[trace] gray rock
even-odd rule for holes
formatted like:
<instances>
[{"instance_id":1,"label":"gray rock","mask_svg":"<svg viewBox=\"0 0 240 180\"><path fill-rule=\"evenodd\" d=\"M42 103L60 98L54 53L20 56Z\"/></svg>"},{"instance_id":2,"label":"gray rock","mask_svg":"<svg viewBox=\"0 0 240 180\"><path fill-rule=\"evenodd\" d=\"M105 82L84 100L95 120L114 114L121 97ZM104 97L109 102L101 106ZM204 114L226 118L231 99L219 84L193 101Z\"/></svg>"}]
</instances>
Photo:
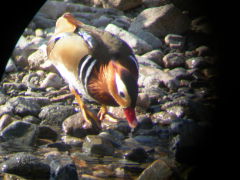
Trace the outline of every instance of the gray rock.
<instances>
[{"instance_id":1,"label":"gray rock","mask_svg":"<svg viewBox=\"0 0 240 180\"><path fill-rule=\"evenodd\" d=\"M161 69L161 66L160 66L156 63L152 61L151 60L146 58L147 57L141 56L136 55L136 57L140 66L142 65L155 68Z\"/></svg>"},{"instance_id":2,"label":"gray rock","mask_svg":"<svg viewBox=\"0 0 240 180\"><path fill-rule=\"evenodd\" d=\"M28 115L29 116L24 116L26 117L22 118L22 121L29 123L36 124L40 124L41 120L38 118L34 116Z\"/></svg>"},{"instance_id":3,"label":"gray rock","mask_svg":"<svg viewBox=\"0 0 240 180\"><path fill-rule=\"evenodd\" d=\"M0 91L0 105L2 105L6 103L9 98L8 96Z\"/></svg>"},{"instance_id":4,"label":"gray rock","mask_svg":"<svg viewBox=\"0 0 240 180\"><path fill-rule=\"evenodd\" d=\"M150 146L154 146L159 145L160 142L158 137L154 136L146 135L138 135L134 137L134 141L135 140L139 143L143 145Z\"/></svg>"},{"instance_id":5,"label":"gray rock","mask_svg":"<svg viewBox=\"0 0 240 180\"><path fill-rule=\"evenodd\" d=\"M48 1L40 8L39 12L45 15L47 18L55 20L65 12L66 12L66 10L67 6L65 2L53 1Z\"/></svg>"},{"instance_id":6,"label":"gray rock","mask_svg":"<svg viewBox=\"0 0 240 180\"><path fill-rule=\"evenodd\" d=\"M165 180L170 179L173 174L173 173L171 169L167 163L160 159L155 161L141 173L137 180L149 180L147 179L156 180Z\"/></svg>"},{"instance_id":7,"label":"gray rock","mask_svg":"<svg viewBox=\"0 0 240 180\"><path fill-rule=\"evenodd\" d=\"M186 69L185 69L181 67L176 67L176 68L169 70L168 73L175 78L182 79L180 78L184 78L188 76L187 73Z\"/></svg>"},{"instance_id":8,"label":"gray rock","mask_svg":"<svg viewBox=\"0 0 240 180\"><path fill-rule=\"evenodd\" d=\"M113 8L121 10L128 10L132 8L134 8L142 4L142 1L140 0L101 0L102 4L103 4L103 8Z\"/></svg>"},{"instance_id":9,"label":"gray rock","mask_svg":"<svg viewBox=\"0 0 240 180\"><path fill-rule=\"evenodd\" d=\"M200 68L204 66L206 64L203 57L194 57L186 60L186 64L189 69Z\"/></svg>"},{"instance_id":10,"label":"gray rock","mask_svg":"<svg viewBox=\"0 0 240 180\"><path fill-rule=\"evenodd\" d=\"M45 14L39 12L34 16L33 21L36 25L36 27L44 29L47 28L53 27L55 25L55 21L52 19L45 16Z\"/></svg>"},{"instance_id":11,"label":"gray rock","mask_svg":"<svg viewBox=\"0 0 240 180\"><path fill-rule=\"evenodd\" d=\"M95 19L92 20L92 25L96 27L104 27L109 24L112 20L113 19L104 15L100 16L99 18Z\"/></svg>"},{"instance_id":12,"label":"gray rock","mask_svg":"<svg viewBox=\"0 0 240 180\"><path fill-rule=\"evenodd\" d=\"M49 105L42 108L40 113L39 114L39 118L42 120L41 125L48 125L61 126L63 121L68 117L73 114L75 113L74 107L73 106L61 105Z\"/></svg>"},{"instance_id":13,"label":"gray rock","mask_svg":"<svg viewBox=\"0 0 240 180\"><path fill-rule=\"evenodd\" d=\"M13 72L17 71L17 68L14 62L13 61L11 57L8 61L8 62L5 68L5 72L10 73L8 72Z\"/></svg>"},{"instance_id":14,"label":"gray rock","mask_svg":"<svg viewBox=\"0 0 240 180\"><path fill-rule=\"evenodd\" d=\"M82 149L85 153L94 155L108 156L112 156L114 153L114 148L111 142L108 140L99 136L91 135L89 135L85 138Z\"/></svg>"},{"instance_id":15,"label":"gray rock","mask_svg":"<svg viewBox=\"0 0 240 180\"><path fill-rule=\"evenodd\" d=\"M128 30L128 28L129 28L131 23L131 19L126 16L119 16L115 18L116 19L112 21L111 24L113 24L123 29Z\"/></svg>"},{"instance_id":16,"label":"gray rock","mask_svg":"<svg viewBox=\"0 0 240 180\"><path fill-rule=\"evenodd\" d=\"M141 163L145 162L148 157L148 155L144 149L142 148L135 148L129 151L125 152L124 157L128 160L129 160Z\"/></svg>"},{"instance_id":17,"label":"gray rock","mask_svg":"<svg viewBox=\"0 0 240 180\"><path fill-rule=\"evenodd\" d=\"M56 141L57 140L58 136L57 132L50 127L48 126L39 126L39 129L38 138L43 139L48 139L54 141Z\"/></svg>"},{"instance_id":18,"label":"gray rock","mask_svg":"<svg viewBox=\"0 0 240 180\"><path fill-rule=\"evenodd\" d=\"M56 156L52 155L51 157L51 155L47 157L47 161L50 166L50 180L57 180L55 179L63 180L65 179L78 180L78 175L76 166L73 161L69 156L65 155Z\"/></svg>"},{"instance_id":19,"label":"gray rock","mask_svg":"<svg viewBox=\"0 0 240 180\"><path fill-rule=\"evenodd\" d=\"M63 80L58 74L54 73L49 73L43 81L40 86L42 88L53 87L57 89L58 89L64 86Z\"/></svg>"},{"instance_id":20,"label":"gray rock","mask_svg":"<svg viewBox=\"0 0 240 180\"><path fill-rule=\"evenodd\" d=\"M111 129L107 129L109 130L106 130L98 134L100 135L97 135L105 139L106 139L111 142L114 146L115 147L120 147L122 143L122 142L125 137L122 133L116 130Z\"/></svg>"},{"instance_id":21,"label":"gray rock","mask_svg":"<svg viewBox=\"0 0 240 180\"><path fill-rule=\"evenodd\" d=\"M182 35L174 34L167 34L169 35L165 36L164 40L167 45L171 48L176 49L181 49L179 50L183 49L185 43L185 39Z\"/></svg>"},{"instance_id":22,"label":"gray rock","mask_svg":"<svg viewBox=\"0 0 240 180\"><path fill-rule=\"evenodd\" d=\"M99 133L99 129L96 127L96 123L95 125L94 123L92 127L84 127L85 121L83 117L81 112L80 112L66 118L62 124L62 128L65 134L68 135L76 137L78 137L82 138L90 134L97 134Z\"/></svg>"},{"instance_id":23,"label":"gray rock","mask_svg":"<svg viewBox=\"0 0 240 180\"><path fill-rule=\"evenodd\" d=\"M154 35L158 37L166 36L166 35L171 33L180 34L186 31L189 27L190 22L189 18L185 15L182 14L180 10L176 8L173 4L168 4L163 6L151 8L146 9L139 14L130 26L129 31L134 33L137 32L142 29L150 32Z\"/></svg>"},{"instance_id":24,"label":"gray rock","mask_svg":"<svg viewBox=\"0 0 240 180\"><path fill-rule=\"evenodd\" d=\"M48 59L47 57L46 48L45 50L43 45L43 48L41 48L30 55L27 60L28 60L28 63L31 69L40 69L40 66L45 63Z\"/></svg>"},{"instance_id":25,"label":"gray rock","mask_svg":"<svg viewBox=\"0 0 240 180\"><path fill-rule=\"evenodd\" d=\"M177 87L178 87L179 83L174 77L167 73L159 69L153 68L154 67L141 66L140 64L139 74L139 78L138 83L140 87L148 87L146 88L153 87L159 87L159 86L162 82L166 87L174 89Z\"/></svg>"},{"instance_id":26,"label":"gray rock","mask_svg":"<svg viewBox=\"0 0 240 180\"><path fill-rule=\"evenodd\" d=\"M33 98L23 97L25 96L21 96L17 97L14 97L8 100L6 104L5 103L6 108L9 108L13 113L21 116L32 115L37 116L41 109L41 107L38 101L34 101Z\"/></svg>"},{"instance_id":27,"label":"gray rock","mask_svg":"<svg viewBox=\"0 0 240 180\"><path fill-rule=\"evenodd\" d=\"M27 179L48 179L50 174L50 168L48 164L42 162L36 157L29 153L22 152L20 153L14 154L14 156L0 164L0 168L2 173L5 173L14 174Z\"/></svg>"},{"instance_id":28,"label":"gray rock","mask_svg":"<svg viewBox=\"0 0 240 180\"><path fill-rule=\"evenodd\" d=\"M166 109L166 111L170 114L172 114L178 118L182 118L185 114L185 112L184 107L180 106L176 106L178 105L174 106L173 106Z\"/></svg>"},{"instance_id":29,"label":"gray rock","mask_svg":"<svg viewBox=\"0 0 240 180\"><path fill-rule=\"evenodd\" d=\"M185 65L185 61L184 54L180 53L170 53L166 54L163 58L163 61L164 67L169 68L181 67Z\"/></svg>"},{"instance_id":30,"label":"gray rock","mask_svg":"<svg viewBox=\"0 0 240 180\"><path fill-rule=\"evenodd\" d=\"M117 36L126 42L133 50L136 54L142 54L147 52L153 49L152 48L147 42L146 42L135 35L113 24L109 24L105 29L107 31Z\"/></svg>"},{"instance_id":31,"label":"gray rock","mask_svg":"<svg viewBox=\"0 0 240 180\"><path fill-rule=\"evenodd\" d=\"M144 6L149 7L156 7L165 5L171 2L171 0L142 0L142 1L144 5Z\"/></svg>"},{"instance_id":32,"label":"gray rock","mask_svg":"<svg viewBox=\"0 0 240 180\"><path fill-rule=\"evenodd\" d=\"M142 57L146 58L147 59L151 60L157 64L161 66L163 65L162 60L162 59L164 55L162 51L160 50L153 50L151 51L146 53L141 56Z\"/></svg>"},{"instance_id":33,"label":"gray rock","mask_svg":"<svg viewBox=\"0 0 240 180\"><path fill-rule=\"evenodd\" d=\"M160 111L162 112L154 113L152 117L153 119L151 120L155 123L159 123L163 125L167 125L171 124L172 121L177 118L175 114L164 111Z\"/></svg>"},{"instance_id":34,"label":"gray rock","mask_svg":"<svg viewBox=\"0 0 240 180\"><path fill-rule=\"evenodd\" d=\"M1 131L11 123L16 120L16 119L7 114L5 114L1 116L0 121L0 131Z\"/></svg>"},{"instance_id":35,"label":"gray rock","mask_svg":"<svg viewBox=\"0 0 240 180\"><path fill-rule=\"evenodd\" d=\"M143 107L147 109L149 106L151 102L150 103L150 99L147 93L139 93L138 96L136 104L138 106Z\"/></svg>"},{"instance_id":36,"label":"gray rock","mask_svg":"<svg viewBox=\"0 0 240 180\"><path fill-rule=\"evenodd\" d=\"M197 47L195 50L197 54L197 56L202 56L202 57L211 55L211 51L209 47L204 45Z\"/></svg>"},{"instance_id":37,"label":"gray rock","mask_svg":"<svg viewBox=\"0 0 240 180\"><path fill-rule=\"evenodd\" d=\"M12 140L16 141L20 144L25 145L30 145L30 146L35 144L38 133L38 127L35 125L30 123L19 121L14 121L5 128L0 132L0 136L6 141Z\"/></svg>"},{"instance_id":38,"label":"gray rock","mask_svg":"<svg viewBox=\"0 0 240 180\"><path fill-rule=\"evenodd\" d=\"M161 40L157 37L151 33L147 31L141 30L138 31L133 33L136 35L140 38L145 41L150 45L151 45L153 49L157 49L161 47L162 47L163 44Z\"/></svg>"}]
</instances>

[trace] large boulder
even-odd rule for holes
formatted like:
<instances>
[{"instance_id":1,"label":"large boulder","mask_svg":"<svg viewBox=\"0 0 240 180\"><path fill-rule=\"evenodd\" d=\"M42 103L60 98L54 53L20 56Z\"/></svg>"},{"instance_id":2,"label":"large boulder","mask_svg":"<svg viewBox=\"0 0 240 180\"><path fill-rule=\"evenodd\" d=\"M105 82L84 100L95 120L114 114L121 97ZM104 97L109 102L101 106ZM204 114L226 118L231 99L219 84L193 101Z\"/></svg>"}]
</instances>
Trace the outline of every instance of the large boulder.
<instances>
[{"instance_id":1,"label":"large boulder","mask_svg":"<svg viewBox=\"0 0 240 180\"><path fill-rule=\"evenodd\" d=\"M134 33L139 31L140 29L145 30L150 32L156 36L161 37L165 36L170 33L180 34L184 32L188 29L190 24L190 20L186 15L182 14L182 12L172 4L168 4L166 5L158 7L150 8L149 8L141 12L136 18L131 25L129 29L129 31Z\"/></svg>"}]
</instances>

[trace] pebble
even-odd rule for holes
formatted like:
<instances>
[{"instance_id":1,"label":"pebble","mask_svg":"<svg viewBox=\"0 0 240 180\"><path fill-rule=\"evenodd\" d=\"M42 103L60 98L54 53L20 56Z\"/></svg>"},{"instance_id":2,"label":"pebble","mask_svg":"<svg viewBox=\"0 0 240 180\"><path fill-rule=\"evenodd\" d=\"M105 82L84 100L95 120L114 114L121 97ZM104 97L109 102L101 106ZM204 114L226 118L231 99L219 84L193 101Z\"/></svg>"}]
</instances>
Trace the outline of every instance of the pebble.
<instances>
[{"instance_id":1,"label":"pebble","mask_svg":"<svg viewBox=\"0 0 240 180\"><path fill-rule=\"evenodd\" d=\"M38 137L40 139L46 139L54 141L56 141L58 137L58 133L50 127L48 126L39 126L39 130Z\"/></svg>"},{"instance_id":2,"label":"pebble","mask_svg":"<svg viewBox=\"0 0 240 180\"><path fill-rule=\"evenodd\" d=\"M7 114L3 114L0 119L0 131L1 131L6 127L12 122L15 120L17 119L15 119L9 115Z\"/></svg>"},{"instance_id":3,"label":"pebble","mask_svg":"<svg viewBox=\"0 0 240 180\"><path fill-rule=\"evenodd\" d=\"M147 179L156 180L162 180L171 179L171 177L173 174L172 170L171 169L167 164L167 163L160 159L155 161L143 171L137 179L138 180L149 180Z\"/></svg>"},{"instance_id":4,"label":"pebble","mask_svg":"<svg viewBox=\"0 0 240 180\"><path fill-rule=\"evenodd\" d=\"M182 118L185 114L184 107L180 106L176 106L178 105L174 106L173 106L166 109L167 112L174 115L178 118Z\"/></svg>"},{"instance_id":5,"label":"pebble","mask_svg":"<svg viewBox=\"0 0 240 180\"><path fill-rule=\"evenodd\" d=\"M138 142L143 145L154 146L159 145L160 142L159 141L158 137L154 136L146 135L147 136L143 135L137 135L139 136L135 136L134 139Z\"/></svg>"},{"instance_id":6,"label":"pebble","mask_svg":"<svg viewBox=\"0 0 240 180\"><path fill-rule=\"evenodd\" d=\"M32 115L37 116L40 111L41 111L41 107L39 103L38 102L33 100L33 98L29 98L22 96L18 96L20 97L14 97L8 100L6 104L5 103L6 108L7 108L13 112L13 113L21 116Z\"/></svg>"},{"instance_id":7,"label":"pebble","mask_svg":"<svg viewBox=\"0 0 240 180\"><path fill-rule=\"evenodd\" d=\"M38 116L41 120L42 120L41 125L60 126L62 125L62 123L66 118L75 113L75 110L73 106L65 105L47 105L49 106L44 106L41 110Z\"/></svg>"},{"instance_id":8,"label":"pebble","mask_svg":"<svg viewBox=\"0 0 240 180\"><path fill-rule=\"evenodd\" d=\"M92 25L96 27L104 27L108 25L112 20L113 19L104 15L100 16L99 18L95 19L92 20Z\"/></svg>"},{"instance_id":9,"label":"pebble","mask_svg":"<svg viewBox=\"0 0 240 180\"><path fill-rule=\"evenodd\" d=\"M63 80L60 76L55 73L49 73L43 81L40 86L42 88L53 87L57 89L58 89L64 86Z\"/></svg>"},{"instance_id":10,"label":"pebble","mask_svg":"<svg viewBox=\"0 0 240 180\"><path fill-rule=\"evenodd\" d=\"M130 32L137 32L141 29L143 29L150 32L156 36L159 37L166 36L166 35L171 33L180 34L184 32L189 28L190 22L189 18L185 15L183 15L181 11L172 4L168 4L163 6L158 7L148 8L142 11L136 18L131 25L129 29Z\"/></svg>"},{"instance_id":11,"label":"pebble","mask_svg":"<svg viewBox=\"0 0 240 180\"><path fill-rule=\"evenodd\" d=\"M168 73L175 78L180 79L187 78L188 74L187 76L187 72L185 68L181 67L176 67L176 68L169 70Z\"/></svg>"},{"instance_id":12,"label":"pebble","mask_svg":"<svg viewBox=\"0 0 240 180\"><path fill-rule=\"evenodd\" d=\"M127 30L129 27L131 23L131 19L125 16L121 16L117 17L110 23L113 24L123 29Z\"/></svg>"},{"instance_id":13,"label":"pebble","mask_svg":"<svg viewBox=\"0 0 240 180\"><path fill-rule=\"evenodd\" d=\"M23 116L22 121L34 124L40 124L41 120L38 118L34 116L28 115L24 117Z\"/></svg>"},{"instance_id":14,"label":"pebble","mask_svg":"<svg viewBox=\"0 0 240 180\"><path fill-rule=\"evenodd\" d=\"M127 42L127 43L133 50L136 54L142 54L147 52L151 50L152 50L152 48L149 44L132 33L129 32L113 24L109 24L105 29L105 31L107 31L117 36L123 40Z\"/></svg>"},{"instance_id":15,"label":"pebble","mask_svg":"<svg viewBox=\"0 0 240 180\"><path fill-rule=\"evenodd\" d=\"M155 49L142 55L141 57L143 57L147 59L151 60L157 64L161 66L162 66L163 62L162 64L162 59L164 55L162 51L158 49Z\"/></svg>"},{"instance_id":16,"label":"pebble","mask_svg":"<svg viewBox=\"0 0 240 180\"><path fill-rule=\"evenodd\" d=\"M129 160L141 163L145 162L148 157L148 155L144 149L142 148L135 148L129 151L124 154L124 159L125 157L128 161Z\"/></svg>"},{"instance_id":17,"label":"pebble","mask_svg":"<svg viewBox=\"0 0 240 180\"><path fill-rule=\"evenodd\" d=\"M12 72L16 72L17 70L17 68L13 60L12 59L11 57L8 61L8 62L5 68L5 72L9 73Z\"/></svg>"},{"instance_id":18,"label":"pebble","mask_svg":"<svg viewBox=\"0 0 240 180\"><path fill-rule=\"evenodd\" d=\"M140 0L109 0L105 1L101 1L103 5L103 8L113 8L121 10L128 10L136 7L140 5L141 5L142 1Z\"/></svg>"},{"instance_id":19,"label":"pebble","mask_svg":"<svg viewBox=\"0 0 240 180\"><path fill-rule=\"evenodd\" d=\"M17 153L15 154L7 160L1 163L0 166L0 171L6 173L17 175L24 178L29 179L48 179L50 175L50 169L49 165L43 162L35 156L29 153L21 152L22 153Z\"/></svg>"},{"instance_id":20,"label":"pebble","mask_svg":"<svg viewBox=\"0 0 240 180\"><path fill-rule=\"evenodd\" d=\"M136 101L137 106L140 106L147 109L149 107L150 103L150 99L147 93L140 93L138 94L137 103Z\"/></svg>"},{"instance_id":21,"label":"pebble","mask_svg":"<svg viewBox=\"0 0 240 180\"><path fill-rule=\"evenodd\" d=\"M65 119L62 124L62 128L65 134L68 135L75 137L83 138L84 137L91 134L97 134L99 133L99 129L95 127L97 126L93 124L93 127L84 127L85 121L83 117L81 112L79 112L77 113L72 115Z\"/></svg>"},{"instance_id":22,"label":"pebble","mask_svg":"<svg viewBox=\"0 0 240 180\"><path fill-rule=\"evenodd\" d=\"M46 62L48 60L46 51L42 49L39 48L39 49L34 52L29 56L28 57L28 63L30 67L30 69L37 69L39 70L42 64Z\"/></svg>"},{"instance_id":23,"label":"pebble","mask_svg":"<svg viewBox=\"0 0 240 180\"><path fill-rule=\"evenodd\" d=\"M25 122L19 121L14 121L6 127L0 132L0 136L6 141L10 141L8 140L15 141L22 145L30 145L30 146L35 144L36 140L39 130L37 126L33 124Z\"/></svg>"},{"instance_id":24,"label":"pebble","mask_svg":"<svg viewBox=\"0 0 240 180\"><path fill-rule=\"evenodd\" d=\"M170 53L166 54L163 58L163 63L165 68L170 68L183 67L185 65L185 61L184 54L180 53Z\"/></svg>"},{"instance_id":25,"label":"pebble","mask_svg":"<svg viewBox=\"0 0 240 180\"><path fill-rule=\"evenodd\" d=\"M115 150L111 142L108 140L99 136L93 135L89 135L87 136L86 136L84 141L83 144L82 148L83 152L84 152L90 155L110 156L112 156L114 154L114 150Z\"/></svg>"},{"instance_id":26,"label":"pebble","mask_svg":"<svg viewBox=\"0 0 240 180\"><path fill-rule=\"evenodd\" d=\"M151 32L143 30L139 30L138 32L134 32L135 36L136 35L140 38L145 41L149 44L151 45L152 49L160 49L158 48L162 47L163 43L162 43L161 39L160 39L151 33Z\"/></svg>"},{"instance_id":27,"label":"pebble","mask_svg":"<svg viewBox=\"0 0 240 180\"><path fill-rule=\"evenodd\" d=\"M187 67L191 69L198 68L200 68L204 66L205 65L205 61L204 61L203 57L192 57L194 58L187 59L186 62Z\"/></svg>"},{"instance_id":28,"label":"pebble","mask_svg":"<svg viewBox=\"0 0 240 180\"><path fill-rule=\"evenodd\" d=\"M165 111L160 111L162 112L154 113L152 119L153 117L152 121L155 123L159 123L163 125L167 125L171 124L171 123L175 118L176 120L176 115L174 113L170 113Z\"/></svg>"},{"instance_id":29,"label":"pebble","mask_svg":"<svg viewBox=\"0 0 240 180\"><path fill-rule=\"evenodd\" d=\"M182 35L174 34L167 34L169 35L165 36L164 40L165 42L170 48L175 49L181 49L179 50L183 49L185 41L185 39Z\"/></svg>"},{"instance_id":30,"label":"pebble","mask_svg":"<svg viewBox=\"0 0 240 180\"><path fill-rule=\"evenodd\" d=\"M50 167L50 178L48 179L65 179L78 180L78 177L77 168L70 156L64 155L56 156L52 155L51 157L51 155L47 157L47 160Z\"/></svg>"}]
</instances>

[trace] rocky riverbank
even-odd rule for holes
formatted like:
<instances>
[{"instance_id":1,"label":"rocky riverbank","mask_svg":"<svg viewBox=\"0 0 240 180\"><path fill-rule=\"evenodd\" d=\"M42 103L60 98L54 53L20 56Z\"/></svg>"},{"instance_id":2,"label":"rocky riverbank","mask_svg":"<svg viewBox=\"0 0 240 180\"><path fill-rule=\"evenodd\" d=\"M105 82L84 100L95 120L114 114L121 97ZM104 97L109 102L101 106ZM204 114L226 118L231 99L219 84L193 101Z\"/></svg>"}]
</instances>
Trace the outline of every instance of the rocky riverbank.
<instances>
[{"instance_id":1,"label":"rocky riverbank","mask_svg":"<svg viewBox=\"0 0 240 180\"><path fill-rule=\"evenodd\" d=\"M176 1L166 0L150 0L136 1L118 0L114 3L110 0L106 1L89 0L75 1L48 1L37 14L21 36L10 60L6 67L6 72L2 78L0 86L0 178L13 179L19 178L26 179L135 179L143 180L152 179L188 179L195 170L199 160L202 164L205 159L201 159L207 152L207 138L210 134L212 126L212 113L215 109L215 80L217 76L215 65L217 59L214 44L211 40L211 29L205 17L191 15L191 11L183 10ZM140 123L138 127L132 132L119 108L109 108L111 112L119 117L119 122L115 123L104 120L102 130L82 128L82 117L74 97L70 92L66 83L47 59L46 52L46 43L53 33L56 19L65 12L71 12L76 18L85 23L108 31L118 36L127 42L133 49L140 64L139 93L137 104L137 117ZM86 100L90 109L97 112L99 106L90 101Z\"/></svg>"}]
</instances>

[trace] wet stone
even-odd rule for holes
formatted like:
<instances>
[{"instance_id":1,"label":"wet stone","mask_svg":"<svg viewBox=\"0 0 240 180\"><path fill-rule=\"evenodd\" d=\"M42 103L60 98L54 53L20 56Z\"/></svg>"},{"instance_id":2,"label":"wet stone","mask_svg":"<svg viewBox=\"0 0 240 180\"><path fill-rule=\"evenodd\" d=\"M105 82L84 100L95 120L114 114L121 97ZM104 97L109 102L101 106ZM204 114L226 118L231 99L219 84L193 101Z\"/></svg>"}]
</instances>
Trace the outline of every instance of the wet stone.
<instances>
[{"instance_id":1,"label":"wet stone","mask_svg":"<svg viewBox=\"0 0 240 180\"><path fill-rule=\"evenodd\" d=\"M152 120L154 123L159 123L163 125L167 125L172 123L171 122L175 119L176 119L176 115L175 114L164 111L159 112L154 114L153 113Z\"/></svg>"},{"instance_id":2,"label":"wet stone","mask_svg":"<svg viewBox=\"0 0 240 180\"><path fill-rule=\"evenodd\" d=\"M77 168L76 167L74 163L70 157L65 155L55 156L53 155L51 156L52 155L48 156L47 161L49 162L50 168L50 180L60 179L64 180L65 179L78 180Z\"/></svg>"},{"instance_id":3,"label":"wet stone","mask_svg":"<svg viewBox=\"0 0 240 180\"><path fill-rule=\"evenodd\" d=\"M139 136L135 136L134 139L135 140L141 144L151 146L155 146L159 144L160 143L158 137L154 136L146 135L137 135Z\"/></svg>"},{"instance_id":4,"label":"wet stone","mask_svg":"<svg viewBox=\"0 0 240 180\"><path fill-rule=\"evenodd\" d=\"M150 180L148 179L155 180L163 180L170 179L173 174L172 170L171 169L167 164L167 163L160 159L155 161L141 173L137 180Z\"/></svg>"},{"instance_id":5,"label":"wet stone","mask_svg":"<svg viewBox=\"0 0 240 180\"><path fill-rule=\"evenodd\" d=\"M39 118L42 119L41 125L48 125L61 126L63 121L68 117L73 114L75 113L74 107L73 106L63 105L50 105L42 108L41 112L39 114Z\"/></svg>"},{"instance_id":6,"label":"wet stone","mask_svg":"<svg viewBox=\"0 0 240 180\"><path fill-rule=\"evenodd\" d=\"M4 105L8 108L11 109L13 113L21 116L30 115L32 115L37 116L41 109L41 108L38 102L37 101L33 101L33 99L30 99L26 97L18 96L20 97L14 97L8 100L8 102Z\"/></svg>"},{"instance_id":7,"label":"wet stone","mask_svg":"<svg viewBox=\"0 0 240 180\"><path fill-rule=\"evenodd\" d=\"M165 110L169 113L174 115L178 118L180 118L184 116L185 112L184 111L184 107L180 106L173 106L168 108Z\"/></svg>"},{"instance_id":8,"label":"wet stone","mask_svg":"<svg viewBox=\"0 0 240 180\"><path fill-rule=\"evenodd\" d=\"M58 137L58 136L57 132L50 127L48 126L39 126L39 131L38 138L43 139L48 139L54 141L56 141Z\"/></svg>"},{"instance_id":9,"label":"wet stone","mask_svg":"<svg viewBox=\"0 0 240 180\"><path fill-rule=\"evenodd\" d=\"M87 135L85 139L82 148L85 153L94 155L109 156L113 155L114 153L114 148L111 142L108 140L99 136L91 135Z\"/></svg>"},{"instance_id":10,"label":"wet stone","mask_svg":"<svg viewBox=\"0 0 240 180\"><path fill-rule=\"evenodd\" d=\"M200 68L204 66L206 64L203 58L204 57L192 57L194 58L187 59L186 62L187 67L191 69L196 68Z\"/></svg>"},{"instance_id":11,"label":"wet stone","mask_svg":"<svg viewBox=\"0 0 240 180\"><path fill-rule=\"evenodd\" d=\"M68 135L76 137L82 138L86 136L91 134L95 134L95 135L99 133L99 129L94 126L94 125L91 127L85 127L85 121L83 117L81 112L79 112L66 118L62 124L62 128L65 134Z\"/></svg>"},{"instance_id":12,"label":"wet stone","mask_svg":"<svg viewBox=\"0 0 240 180\"><path fill-rule=\"evenodd\" d=\"M184 47L185 39L183 36L176 34L168 34L167 37L166 35L164 40L167 45L171 48L176 49L182 49Z\"/></svg>"},{"instance_id":13,"label":"wet stone","mask_svg":"<svg viewBox=\"0 0 240 180\"><path fill-rule=\"evenodd\" d=\"M14 118L7 114L5 114L1 116L0 121L0 131L1 131L12 122L15 120Z\"/></svg>"},{"instance_id":14,"label":"wet stone","mask_svg":"<svg viewBox=\"0 0 240 180\"><path fill-rule=\"evenodd\" d=\"M38 118L34 116L29 115L24 117L23 116L22 121L34 124L40 124L41 120Z\"/></svg>"},{"instance_id":15,"label":"wet stone","mask_svg":"<svg viewBox=\"0 0 240 180\"><path fill-rule=\"evenodd\" d=\"M6 141L11 140L17 141L20 144L27 145L31 145L35 144L35 143L39 130L37 126L33 124L25 122L19 121L14 121L5 128L0 132L0 136Z\"/></svg>"},{"instance_id":16,"label":"wet stone","mask_svg":"<svg viewBox=\"0 0 240 180\"><path fill-rule=\"evenodd\" d=\"M116 130L111 129L107 129L109 130L106 130L102 132L97 136L99 136L110 141L114 146L115 147L120 147L122 143L122 142L125 137L122 133Z\"/></svg>"},{"instance_id":17,"label":"wet stone","mask_svg":"<svg viewBox=\"0 0 240 180\"><path fill-rule=\"evenodd\" d=\"M43 81L40 86L40 87L45 88L49 87L53 87L57 89L63 87L64 85L62 78L61 78L55 73L49 73L45 79Z\"/></svg>"},{"instance_id":18,"label":"wet stone","mask_svg":"<svg viewBox=\"0 0 240 180\"><path fill-rule=\"evenodd\" d=\"M185 63L184 56L182 53L169 53L163 57L163 61L165 68L172 68L179 67L183 67Z\"/></svg>"},{"instance_id":19,"label":"wet stone","mask_svg":"<svg viewBox=\"0 0 240 180\"><path fill-rule=\"evenodd\" d=\"M36 157L29 153L22 152L24 153L18 153L14 155L14 156L0 164L0 172L5 173L13 174L29 179L48 179L50 174L50 168L48 164L42 162Z\"/></svg>"},{"instance_id":20,"label":"wet stone","mask_svg":"<svg viewBox=\"0 0 240 180\"><path fill-rule=\"evenodd\" d=\"M124 156L127 160L129 160L141 163L146 161L146 160L148 157L148 155L144 149L139 147L140 148L135 148L131 150L130 151L125 153Z\"/></svg>"}]
</instances>

